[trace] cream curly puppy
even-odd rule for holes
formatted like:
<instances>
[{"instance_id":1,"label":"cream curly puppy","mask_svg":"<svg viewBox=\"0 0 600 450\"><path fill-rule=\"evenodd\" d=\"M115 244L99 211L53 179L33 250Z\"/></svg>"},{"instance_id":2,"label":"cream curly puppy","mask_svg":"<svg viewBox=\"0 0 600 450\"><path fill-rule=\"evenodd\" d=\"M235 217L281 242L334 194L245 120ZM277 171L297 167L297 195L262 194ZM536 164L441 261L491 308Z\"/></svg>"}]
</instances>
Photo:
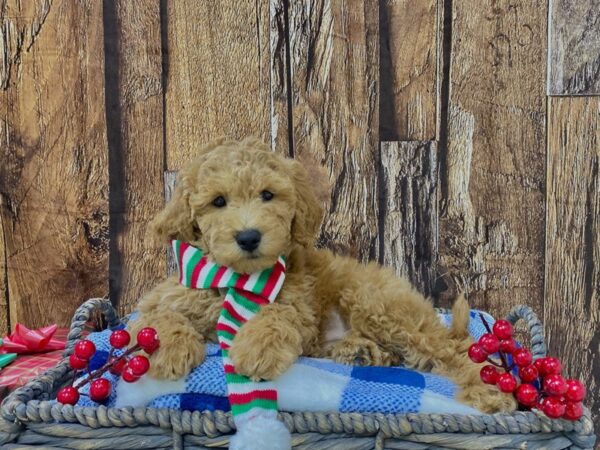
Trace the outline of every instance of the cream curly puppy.
<instances>
[{"instance_id":1,"label":"cream curly puppy","mask_svg":"<svg viewBox=\"0 0 600 450\"><path fill-rule=\"evenodd\" d=\"M264 145L252 138L239 142L221 140L202 148L196 158L180 172L173 198L150 224L149 235L167 244L172 238L185 241L201 249L217 263L241 273L251 273L273 266L278 256L283 255L287 258L286 280L276 302L261 308L259 313L239 330L229 353L238 372L254 379L272 379L282 374L300 356L328 356L344 364L389 365L401 362L410 367L448 376L461 387L458 399L485 412L507 411L515 408L514 398L480 382L479 367L468 359L467 350L472 341L467 332L468 306L463 298L455 303L453 328L448 329L439 320L432 304L405 280L397 277L393 272L374 263L364 265L352 259L334 255L331 251L313 248L323 212L302 164L272 152ZM141 316L129 326L135 332L145 326L153 326L159 333L162 347L152 356L150 376L177 380L203 361L205 341L216 341L215 327L224 297L218 290L202 290L185 288L174 275L142 297L138 309ZM332 345L326 345L326 336L331 317L339 316L345 328L345 335Z\"/></svg>"}]
</instances>

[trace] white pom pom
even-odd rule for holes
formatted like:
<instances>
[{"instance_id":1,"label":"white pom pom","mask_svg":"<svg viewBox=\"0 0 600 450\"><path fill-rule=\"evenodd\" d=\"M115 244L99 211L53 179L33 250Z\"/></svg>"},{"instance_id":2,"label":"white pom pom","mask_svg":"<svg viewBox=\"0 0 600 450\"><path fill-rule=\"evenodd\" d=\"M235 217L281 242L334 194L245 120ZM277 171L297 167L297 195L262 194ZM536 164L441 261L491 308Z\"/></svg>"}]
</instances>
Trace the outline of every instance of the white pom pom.
<instances>
[{"instance_id":1,"label":"white pom pom","mask_svg":"<svg viewBox=\"0 0 600 450\"><path fill-rule=\"evenodd\" d=\"M275 418L261 417L259 416L238 426L237 433L230 438L229 450L291 450L291 436L289 431L284 424Z\"/></svg>"}]
</instances>

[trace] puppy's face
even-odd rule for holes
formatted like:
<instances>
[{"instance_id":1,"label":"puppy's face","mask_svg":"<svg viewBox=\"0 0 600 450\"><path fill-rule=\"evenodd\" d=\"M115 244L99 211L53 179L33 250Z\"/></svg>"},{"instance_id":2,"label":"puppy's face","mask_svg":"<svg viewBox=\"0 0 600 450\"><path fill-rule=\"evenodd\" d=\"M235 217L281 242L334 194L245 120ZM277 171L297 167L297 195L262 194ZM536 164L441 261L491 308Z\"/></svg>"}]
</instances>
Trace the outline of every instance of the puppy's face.
<instances>
[{"instance_id":1,"label":"puppy's face","mask_svg":"<svg viewBox=\"0 0 600 450\"><path fill-rule=\"evenodd\" d=\"M307 181L304 169L296 162L282 157L268 150L256 141L247 140L240 142L222 142L204 150L200 156L180 172L177 187L173 199L152 223L150 229L161 238L184 240L203 249L218 264L228 266L239 273L250 273L273 266L279 256L288 254L292 244L311 245L321 219L321 209Z\"/></svg>"}]
</instances>

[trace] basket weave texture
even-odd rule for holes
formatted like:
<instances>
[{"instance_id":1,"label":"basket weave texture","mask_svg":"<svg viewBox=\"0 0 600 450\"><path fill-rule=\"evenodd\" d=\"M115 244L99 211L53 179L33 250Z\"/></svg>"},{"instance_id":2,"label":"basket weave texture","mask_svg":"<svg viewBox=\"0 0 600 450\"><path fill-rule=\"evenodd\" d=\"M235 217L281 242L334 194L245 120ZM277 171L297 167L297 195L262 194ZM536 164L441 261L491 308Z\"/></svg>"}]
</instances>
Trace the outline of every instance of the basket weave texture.
<instances>
[{"instance_id":1,"label":"basket weave texture","mask_svg":"<svg viewBox=\"0 0 600 450\"><path fill-rule=\"evenodd\" d=\"M7 449L49 448L80 449L156 449L160 448L189 449L227 448L229 439L235 428L230 413L219 411L192 412L166 409L87 407L64 405L49 401L59 388L69 383L73 374L66 359L56 366L12 393L3 401L0 410L0 448ZM552 420L537 411L487 415L429 414L369 414L329 412L317 413L308 412L280 413L280 417L292 433L294 449L362 450L371 449L531 449L592 449L596 440L589 409L585 408L585 415L578 421ZM64 356L72 354L74 343L80 338L86 323L99 312L103 314L110 328L120 325L121 321L108 299L90 299L80 306L74 315ZM513 309L507 318L513 324L520 320L524 320L530 335L530 345L535 359L546 355L542 324L528 306L518 306Z\"/></svg>"}]
</instances>

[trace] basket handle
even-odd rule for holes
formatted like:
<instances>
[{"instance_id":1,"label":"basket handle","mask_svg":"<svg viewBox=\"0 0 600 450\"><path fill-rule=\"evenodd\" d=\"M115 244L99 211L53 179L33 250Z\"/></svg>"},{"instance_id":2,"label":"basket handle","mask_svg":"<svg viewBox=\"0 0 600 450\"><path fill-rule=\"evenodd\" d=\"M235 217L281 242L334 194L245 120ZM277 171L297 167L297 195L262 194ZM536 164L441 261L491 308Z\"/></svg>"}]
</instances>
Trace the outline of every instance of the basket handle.
<instances>
[{"instance_id":1,"label":"basket handle","mask_svg":"<svg viewBox=\"0 0 600 450\"><path fill-rule=\"evenodd\" d=\"M520 305L512 308L506 319L514 325L520 320L525 320L531 339L531 351L535 360L546 356L547 352L544 336L543 326L536 314L529 306L524 305Z\"/></svg>"},{"instance_id":2,"label":"basket handle","mask_svg":"<svg viewBox=\"0 0 600 450\"><path fill-rule=\"evenodd\" d=\"M85 325L92 317L97 312L102 313L107 320L109 328L117 327L121 322L115 309L108 299L104 298L92 298L80 305L74 314L71 324L64 353L64 357L68 357L73 352L73 348L76 342L81 339Z\"/></svg>"}]
</instances>

